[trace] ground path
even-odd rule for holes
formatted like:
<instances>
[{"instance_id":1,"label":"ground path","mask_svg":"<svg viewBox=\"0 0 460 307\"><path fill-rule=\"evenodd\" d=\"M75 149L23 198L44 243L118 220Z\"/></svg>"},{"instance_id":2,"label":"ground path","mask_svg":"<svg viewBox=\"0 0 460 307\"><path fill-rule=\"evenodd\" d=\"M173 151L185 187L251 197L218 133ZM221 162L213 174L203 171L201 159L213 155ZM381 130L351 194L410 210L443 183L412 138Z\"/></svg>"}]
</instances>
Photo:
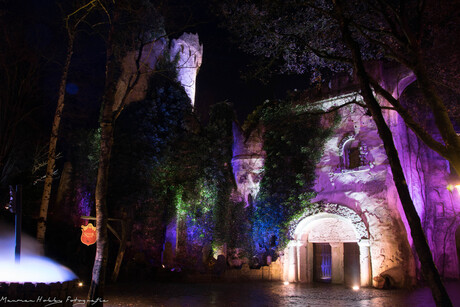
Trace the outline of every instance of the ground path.
<instances>
[{"instance_id":1,"label":"ground path","mask_svg":"<svg viewBox=\"0 0 460 307\"><path fill-rule=\"evenodd\" d=\"M387 307L430 307L435 305L429 289L424 287L411 290L392 289L394 290L362 289L355 291L344 286L315 284L311 285L301 284L293 284L285 285L280 282L250 282L228 283L157 283L122 283L108 286L106 290L106 298L108 302L104 306L131 306L140 307L149 306L182 307L231 306L239 307L312 306L362 307L366 306ZM460 281L445 283L455 307L460 305ZM83 295L83 289L76 295Z\"/></svg>"}]
</instances>

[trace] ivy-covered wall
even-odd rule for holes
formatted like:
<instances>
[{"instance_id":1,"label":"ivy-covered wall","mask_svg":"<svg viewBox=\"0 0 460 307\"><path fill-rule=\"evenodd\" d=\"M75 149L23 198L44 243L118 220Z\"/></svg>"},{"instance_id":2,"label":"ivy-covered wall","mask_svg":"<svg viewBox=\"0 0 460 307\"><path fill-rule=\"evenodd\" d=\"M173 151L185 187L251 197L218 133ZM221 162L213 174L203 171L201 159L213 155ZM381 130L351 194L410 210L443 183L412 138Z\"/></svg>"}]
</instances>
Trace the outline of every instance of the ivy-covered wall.
<instances>
[{"instance_id":1,"label":"ivy-covered wall","mask_svg":"<svg viewBox=\"0 0 460 307\"><path fill-rule=\"evenodd\" d=\"M287 101L267 101L250 115L244 126L246 137L242 134L235 145L239 150L235 152L233 164L239 191L247 203L249 217L251 221L251 231L252 245L249 251L253 260L262 264L266 262L266 258L270 255L273 260L277 258L277 252L283 249L287 242L287 231L289 223L306 208L311 205L310 200L315 195L312 188L316 177L315 172L317 163L322 155L324 143L329 138L338 119L336 115L328 116L316 114L313 112L295 112L294 103L288 99Z\"/></svg>"},{"instance_id":2,"label":"ivy-covered wall","mask_svg":"<svg viewBox=\"0 0 460 307\"><path fill-rule=\"evenodd\" d=\"M190 100L180 84L175 82L174 63L161 62L162 75L153 75L150 81L149 89L145 100L131 103L120 116L115 134L114 152L111 166L110 199L113 215L120 215L122 211L127 212L133 222L131 233L131 244L127 253L136 264L158 267L165 263L165 257L174 259L168 264L191 268L201 265L198 259L207 258L203 253L210 246L239 246L244 236L245 219L244 206L231 197L235 184L231 167L233 136L232 127L235 117L232 105L226 102L216 104L211 108L208 123L203 125L192 111ZM171 255L165 255L165 240L169 240L172 247Z\"/></svg>"}]
</instances>

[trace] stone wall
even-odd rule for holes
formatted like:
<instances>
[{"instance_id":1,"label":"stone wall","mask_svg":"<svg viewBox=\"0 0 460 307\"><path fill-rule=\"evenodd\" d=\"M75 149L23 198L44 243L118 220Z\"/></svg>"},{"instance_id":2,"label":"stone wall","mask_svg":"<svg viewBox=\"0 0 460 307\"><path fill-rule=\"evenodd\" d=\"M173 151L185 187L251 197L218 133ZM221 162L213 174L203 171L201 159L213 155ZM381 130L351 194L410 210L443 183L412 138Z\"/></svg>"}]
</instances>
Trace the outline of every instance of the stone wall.
<instances>
[{"instance_id":1,"label":"stone wall","mask_svg":"<svg viewBox=\"0 0 460 307\"><path fill-rule=\"evenodd\" d=\"M317 166L315 188L317 195L313 202L319 203L332 203L353 210L362 220L368 233L373 286L381 287L386 277L395 286L406 286L414 284L417 276L416 269L419 264L413 248L409 227L394 184L391 171L383 145L371 116L362 108L355 104L350 104L338 110L341 120L331 138L326 142L323 155ZM413 201L419 214L436 264L442 276L446 278L458 278L460 270L456 242L456 232L460 234L460 194L458 190L448 191L446 188L449 183L449 166L448 162L426 146L409 130L395 111L384 111L384 115L392 132ZM260 181L263 169L264 155L255 155L256 149L262 152L263 142L263 130L259 137L242 138L242 132L236 131L239 136L233 164L239 192L245 197L255 190L253 182L245 179L256 170ZM397 97L404 93L405 88L416 79L410 73L391 66L388 70L376 66L373 73L380 78L382 85ZM318 101L312 104L324 111L362 97L350 91L331 98ZM289 248L284 257L285 278L289 275L290 265ZM310 106L297 106L295 112L302 112ZM295 246L305 244L303 241L296 241ZM299 219L305 219L308 214ZM294 240L300 240L301 235Z\"/></svg>"},{"instance_id":2,"label":"stone wall","mask_svg":"<svg viewBox=\"0 0 460 307\"><path fill-rule=\"evenodd\" d=\"M390 123L394 138L411 196L419 216L436 265L441 275L446 278L459 278L459 266L456 245L455 233L460 225L460 195L457 190L449 191L447 188L450 176L449 163L437 153L430 149L407 128L400 116L393 116ZM402 208L398 199L398 208L408 233L411 233ZM409 235L408 239L412 246L412 240ZM421 265L417 261L418 269Z\"/></svg>"},{"instance_id":3,"label":"stone wall","mask_svg":"<svg viewBox=\"0 0 460 307\"><path fill-rule=\"evenodd\" d=\"M192 106L194 107L196 86L196 78L199 69L202 63L203 47L199 42L199 38L197 34L185 33L177 39L172 40L170 50L171 60L173 61L177 58L177 79L181 84L191 101Z\"/></svg>"},{"instance_id":4,"label":"stone wall","mask_svg":"<svg viewBox=\"0 0 460 307\"><path fill-rule=\"evenodd\" d=\"M140 51L129 51L123 60L122 67L122 72L117 83L115 97L114 110L117 110L124 99L126 104L136 101L139 101L144 99L147 92L149 79L156 67L158 60L168 48L167 47L168 41L162 38L155 41L144 46L141 52L141 57L139 61L139 68L136 62L139 55ZM140 71L139 79L129 94L125 97L127 89L132 86L135 79L135 74Z\"/></svg>"},{"instance_id":5,"label":"stone wall","mask_svg":"<svg viewBox=\"0 0 460 307\"><path fill-rule=\"evenodd\" d=\"M350 231L347 241L359 243L360 252L361 271L367 271L374 287L382 287L388 279L392 286L402 287L414 285L418 276L416 268L419 264L413 248L409 227L394 184L391 171L383 145L373 121L366 110L354 104L339 109L341 120L331 138L325 143L323 156L317 166L316 173L317 177L314 187L317 194L313 201L317 204L333 204L351 211L359 218L366 235L362 235L357 229L354 242ZM384 115L392 132L413 201L419 214L436 264L442 276L446 278L459 278L458 246L456 244L456 232L460 234L460 196L457 190L448 191L446 187L449 182L449 165L447 161L425 146L406 126L400 117L393 111L385 111ZM257 195L262 177L265 154L263 150L263 127L259 127L246 136L239 126L234 125L234 141L232 165L237 186L236 195L248 205ZM292 240L293 248L286 250L277 267L273 265L256 270L245 265L241 270L228 270L224 277L231 280L247 279L252 280L290 280L289 271L301 272L291 281L301 281L302 277L311 273L299 271L306 270L305 264L297 264L295 257L307 257L299 246L308 248L307 236L299 235ZM361 99L356 93L350 93L319 101L316 104L326 110L348 102L353 99ZM410 75L403 74L401 82L391 85L389 80L386 81L389 88L394 87L394 95L399 96L413 79ZM315 234L325 242L333 237L330 230ZM298 220L297 224L319 212L308 212ZM367 276L361 276L361 284L367 285ZM290 255L293 249L298 249L294 258ZM352 222L354 218L338 214Z\"/></svg>"},{"instance_id":6,"label":"stone wall","mask_svg":"<svg viewBox=\"0 0 460 307\"><path fill-rule=\"evenodd\" d=\"M130 51L125 57L122 64L122 72L117 83L115 98L114 110L118 109L123 99L125 99L126 104L144 99L148 89L148 81L155 69L159 58L164 56L165 52L169 52L171 61L177 60L176 70L177 72L177 81L180 82L191 101L192 106L194 105L196 85L196 77L202 62L203 46L199 44L199 39L197 34L185 33L177 39L173 39L169 48L167 39L161 38L150 43L144 46L142 50L140 59L138 64L139 51ZM140 71L139 79L129 94L125 97L126 90L132 85L135 76L138 71Z\"/></svg>"},{"instance_id":7,"label":"stone wall","mask_svg":"<svg viewBox=\"0 0 460 307\"><path fill-rule=\"evenodd\" d=\"M373 285L377 287L382 275L390 275L395 285L402 286L413 284L415 278L414 261L404 225L398 211L398 199L392 188L393 183L386 155L375 125L372 119L362 107L352 104L340 109L341 120L331 138L326 142L323 155L317 166L317 178L314 188L318 195L312 202L334 203L351 209L363 219L369 235ZM352 93L317 102L326 110L332 107L345 103L350 99L360 98ZM350 155L355 155L354 163L345 163L347 158L351 159Z\"/></svg>"},{"instance_id":8,"label":"stone wall","mask_svg":"<svg viewBox=\"0 0 460 307\"><path fill-rule=\"evenodd\" d=\"M283 280L283 275L282 264L280 260L272 263L268 266L263 266L257 269L251 269L248 264L243 264L242 269L230 269L226 270L223 276L223 279L230 281L250 280L259 281L279 281Z\"/></svg>"}]
</instances>

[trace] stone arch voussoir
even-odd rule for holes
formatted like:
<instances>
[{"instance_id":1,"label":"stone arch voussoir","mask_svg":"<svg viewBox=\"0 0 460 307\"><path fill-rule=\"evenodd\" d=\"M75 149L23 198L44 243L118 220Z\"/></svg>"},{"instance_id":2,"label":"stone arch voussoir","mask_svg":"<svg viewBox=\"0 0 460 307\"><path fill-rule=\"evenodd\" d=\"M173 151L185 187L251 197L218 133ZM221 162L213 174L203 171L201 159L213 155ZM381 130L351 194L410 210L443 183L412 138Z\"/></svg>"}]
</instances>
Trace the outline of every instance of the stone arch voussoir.
<instances>
[{"instance_id":1,"label":"stone arch voussoir","mask_svg":"<svg viewBox=\"0 0 460 307\"><path fill-rule=\"evenodd\" d=\"M306 218L322 213L327 213L336 215L345 219L351 222L355 229L358 235L358 240L365 240L369 239L369 233L367 228L364 222L360 216L353 210L345 206L337 204L325 203L315 203L308 208L304 210L300 217L296 219L290 224L289 229L289 239L294 239L294 233L298 225Z\"/></svg>"}]
</instances>

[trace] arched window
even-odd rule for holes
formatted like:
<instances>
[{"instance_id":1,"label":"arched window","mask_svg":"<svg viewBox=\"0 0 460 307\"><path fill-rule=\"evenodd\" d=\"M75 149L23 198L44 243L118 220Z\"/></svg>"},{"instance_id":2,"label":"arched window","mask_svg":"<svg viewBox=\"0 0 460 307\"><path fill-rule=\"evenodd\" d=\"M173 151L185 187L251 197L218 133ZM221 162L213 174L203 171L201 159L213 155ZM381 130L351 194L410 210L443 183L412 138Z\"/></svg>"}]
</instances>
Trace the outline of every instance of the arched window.
<instances>
[{"instance_id":1,"label":"arched window","mask_svg":"<svg viewBox=\"0 0 460 307\"><path fill-rule=\"evenodd\" d=\"M349 169L353 169L362 166L362 163L360 155L360 142L356 140L352 139L351 139L346 142L345 142L343 146L342 159L342 164L343 168Z\"/></svg>"}]
</instances>

